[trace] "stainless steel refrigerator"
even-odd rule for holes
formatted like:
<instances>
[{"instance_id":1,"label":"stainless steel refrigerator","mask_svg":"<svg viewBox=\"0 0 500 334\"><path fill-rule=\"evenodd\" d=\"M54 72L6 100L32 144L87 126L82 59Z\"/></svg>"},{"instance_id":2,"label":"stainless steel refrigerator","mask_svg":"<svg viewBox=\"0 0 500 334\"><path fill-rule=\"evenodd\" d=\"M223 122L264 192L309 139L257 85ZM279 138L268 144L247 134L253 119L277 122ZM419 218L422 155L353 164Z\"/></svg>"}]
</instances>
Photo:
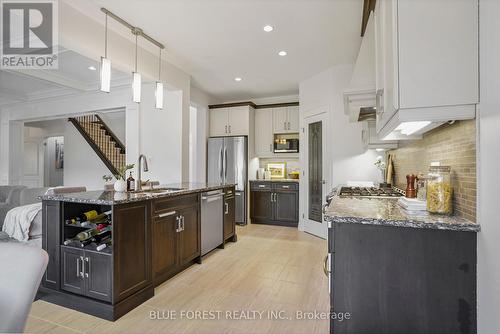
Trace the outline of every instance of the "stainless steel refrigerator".
<instances>
[{"instance_id":1,"label":"stainless steel refrigerator","mask_svg":"<svg viewBox=\"0 0 500 334\"><path fill-rule=\"evenodd\" d=\"M207 174L208 182L217 184L236 183L236 188L235 198L236 200L235 207L236 223L242 225L247 223L246 193L247 183L247 137L242 136L240 137L213 137L208 139L207 170Z\"/></svg>"}]
</instances>

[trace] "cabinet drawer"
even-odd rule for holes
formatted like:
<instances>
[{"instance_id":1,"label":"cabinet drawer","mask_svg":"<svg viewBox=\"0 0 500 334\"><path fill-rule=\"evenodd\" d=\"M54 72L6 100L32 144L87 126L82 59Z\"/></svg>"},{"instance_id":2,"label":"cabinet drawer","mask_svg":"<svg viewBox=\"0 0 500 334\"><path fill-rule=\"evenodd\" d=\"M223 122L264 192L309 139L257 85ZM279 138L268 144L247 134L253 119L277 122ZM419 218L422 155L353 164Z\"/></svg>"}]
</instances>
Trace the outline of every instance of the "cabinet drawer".
<instances>
[{"instance_id":1,"label":"cabinet drawer","mask_svg":"<svg viewBox=\"0 0 500 334\"><path fill-rule=\"evenodd\" d=\"M268 182L251 182L251 189L254 190L270 190L272 187L272 183Z\"/></svg>"},{"instance_id":2,"label":"cabinet drawer","mask_svg":"<svg viewBox=\"0 0 500 334\"><path fill-rule=\"evenodd\" d=\"M174 209L184 208L186 207L197 206L199 202L199 194L193 194L191 195L186 195L178 197L167 198L161 199L157 199L153 201L153 214L156 215L164 211L171 211Z\"/></svg>"},{"instance_id":3,"label":"cabinet drawer","mask_svg":"<svg viewBox=\"0 0 500 334\"><path fill-rule=\"evenodd\" d=\"M279 190L298 190L298 183L290 182L278 182L274 184L274 189Z\"/></svg>"}]
</instances>

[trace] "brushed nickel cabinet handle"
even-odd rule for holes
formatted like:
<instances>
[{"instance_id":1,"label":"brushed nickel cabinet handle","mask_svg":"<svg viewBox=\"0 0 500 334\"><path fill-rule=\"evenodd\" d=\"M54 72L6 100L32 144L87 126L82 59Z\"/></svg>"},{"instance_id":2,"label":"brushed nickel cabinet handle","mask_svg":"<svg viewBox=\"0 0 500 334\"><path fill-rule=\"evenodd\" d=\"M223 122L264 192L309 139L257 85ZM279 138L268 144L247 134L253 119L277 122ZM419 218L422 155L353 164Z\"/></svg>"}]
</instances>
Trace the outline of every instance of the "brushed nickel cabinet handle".
<instances>
[{"instance_id":1,"label":"brushed nickel cabinet handle","mask_svg":"<svg viewBox=\"0 0 500 334\"><path fill-rule=\"evenodd\" d=\"M158 215L159 218L162 218L174 215L176 214L176 211L172 211L164 213Z\"/></svg>"},{"instance_id":2,"label":"brushed nickel cabinet handle","mask_svg":"<svg viewBox=\"0 0 500 334\"><path fill-rule=\"evenodd\" d=\"M76 258L76 276L79 277L80 277L81 272L80 271L80 258Z\"/></svg>"},{"instance_id":3,"label":"brushed nickel cabinet handle","mask_svg":"<svg viewBox=\"0 0 500 334\"><path fill-rule=\"evenodd\" d=\"M328 268L328 264L329 254L327 254L324 259L323 264L323 268L324 274L328 277L330 273L330 270Z\"/></svg>"},{"instance_id":4,"label":"brushed nickel cabinet handle","mask_svg":"<svg viewBox=\"0 0 500 334\"><path fill-rule=\"evenodd\" d=\"M265 188L265 185L259 185L259 188Z\"/></svg>"},{"instance_id":5,"label":"brushed nickel cabinet handle","mask_svg":"<svg viewBox=\"0 0 500 334\"><path fill-rule=\"evenodd\" d=\"M225 204L225 214L227 215L229 213L229 209L228 204L227 202L223 203Z\"/></svg>"},{"instance_id":6,"label":"brushed nickel cabinet handle","mask_svg":"<svg viewBox=\"0 0 500 334\"><path fill-rule=\"evenodd\" d=\"M85 259L85 260L88 264L88 269L89 269L88 271L90 271L90 260L87 256ZM84 267L85 277L88 278L89 276L89 274L86 269L85 270L85 265Z\"/></svg>"},{"instance_id":7,"label":"brushed nickel cabinet handle","mask_svg":"<svg viewBox=\"0 0 500 334\"><path fill-rule=\"evenodd\" d=\"M269 194L271 195L271 202L274 202L273 197L273 193Z\"/></svg>"}]
</instances>

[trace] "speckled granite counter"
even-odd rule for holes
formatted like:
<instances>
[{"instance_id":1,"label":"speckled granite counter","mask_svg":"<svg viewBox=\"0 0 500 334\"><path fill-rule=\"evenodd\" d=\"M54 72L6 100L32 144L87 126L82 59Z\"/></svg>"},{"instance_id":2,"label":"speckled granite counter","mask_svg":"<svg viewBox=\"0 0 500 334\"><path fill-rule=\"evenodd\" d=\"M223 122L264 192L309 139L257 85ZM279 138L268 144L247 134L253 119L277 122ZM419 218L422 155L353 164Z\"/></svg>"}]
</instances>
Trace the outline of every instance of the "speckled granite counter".
<instances>
[{"instance_id":1,"label":"speckled granite counter","mask_svg":"<svg viewBox=\"0 0 500 334\"><path fill-rule=\"evenodd\" d=\"M153 199L167 197L171 197L189 194L216 190L234 186L234 184L228 184L192 183L182 183L178 184L170 184L158 186L154 188L182 188L182 190L159 192L141 192L137 193L129 192L101 191L93 191L55 195L44 195L39 198L43 200L52 200L66 202L82 203L104 205L114 205Z\"/></svg>"},{"instance_id":2,"label":"speckled granite counter","mask_svg":"<svg viewBox=\"0 0 500 334\"><path fill-rule=\"evenodd\" d=\"M480 226L472 222L456 216L448 216L426 213L416 215L408 213L397 204L397 199L363 198L339 197L335 188L334 191L328 196L330 203L324 207L324 220L333 222L391 226L400 227L423 228L446 230L476 232L480 232Z\"/></svg>"},{"instance_id":3,"label":"speckled granite counter","mask_svg":"<svg viewBox=\"0 0 500 334\"><path fill-rule=\"evenodd\" d=\"M248 182L297 182L298 184L299 180L300 179L254 179L256 180L251 180Z\"/></svg>"}]
</instances>

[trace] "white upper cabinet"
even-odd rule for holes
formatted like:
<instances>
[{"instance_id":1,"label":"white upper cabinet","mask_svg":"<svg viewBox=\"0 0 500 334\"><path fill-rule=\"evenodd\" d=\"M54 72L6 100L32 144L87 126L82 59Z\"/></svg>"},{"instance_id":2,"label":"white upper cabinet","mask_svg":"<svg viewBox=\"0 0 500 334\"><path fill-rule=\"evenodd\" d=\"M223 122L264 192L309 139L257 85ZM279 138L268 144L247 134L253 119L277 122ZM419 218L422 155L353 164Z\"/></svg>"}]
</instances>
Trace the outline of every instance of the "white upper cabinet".
<instances>
[{"instance_id":1,"label":"white upper cabinet","mask_svg":"<svg viewBox=\"0 0 500 334\"><path fill-rule=\"evenodd\" d=\"M210 136L227 136L228 130L228 108L218 108L214 109L210 109L209 114L210 132Z\"/></svg>"},{"instance_id":2,"label":"white upper cabinet","mask_svg":"<svg viewBox=\"0 0 500 334\"><path fill-rule=\"evenodd\" d=\"M228 131L230 136L236 136L249 135L249 127L250 119L249 115L250 111L250 107L245 106L238 107L228 108Z\"/></svg>"},{"instance_id":3,"label":"white upper cabinet","mask_svg":"<svg viewBox=\"0 0 500 334\"><path fill-rule=\"evenodd\" d=\"M289 133L295 133L299 132L299 106L291 106L289 107L281 107L273 108L273 125L274 133L278 134Z\"/></svg>"},{"instance_id":4,"label":"white upper cabinet","mask_svg":"<svg viewBox=\"0 0 500 334\"><path fill-rule=\"evenodd\" d=\"M377 107L377 121L376 128L381 137L403 139L408 139L394 135L403 123L424 124L431 123L420 130L420 134L448 120L454 120L474 118L478 96L478 0L430 1L399 0L378 1L374 14L375 20L375 40Z\"/></svg>"},{"instance_id":5,"label":"white upper cabinet","mask_svg":"<svg viewBox=\"0 0 500 334\"><path fill-rule=\"evenodd\" d=\"M221 136L238 136L249 135L250 131L250 120L251 116L250 114L254 110L249 106L236 106L238 107L216 108L210 109L209 115L210 129L210 137Z\"/></svg>"},{"instance_id":6,"label":"white upper cabinet","mask_svg":"<svg viewBox=\"0 0 500 334\"><path fill-rule=\"evenodd\" d=\"M259 157L270 157L274 156L274 151L273 144L274 140L273 129L273 113L272 109L268 108L261 109L255 109L255 155Z\"/></svg>"},{"instance_id":7,"label":"white upper cabinet","mask_svg":"<svg viewBox=\"0 0 500 334\"><path fill-rule=\"evenodd\" d=\"M298 133L299 131L300 124L299 119L299 106L292 106L288 107L288 128L289 132L294 133Z\"/></svg>"}]
</instances>

